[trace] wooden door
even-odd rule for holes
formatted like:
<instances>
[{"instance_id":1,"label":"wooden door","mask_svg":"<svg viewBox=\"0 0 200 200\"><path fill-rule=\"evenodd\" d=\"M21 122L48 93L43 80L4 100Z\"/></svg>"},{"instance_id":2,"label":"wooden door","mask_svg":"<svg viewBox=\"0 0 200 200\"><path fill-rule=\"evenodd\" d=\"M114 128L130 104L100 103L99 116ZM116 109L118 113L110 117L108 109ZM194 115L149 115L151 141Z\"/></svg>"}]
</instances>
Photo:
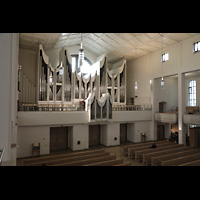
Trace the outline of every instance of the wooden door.
<instances>
[{"instance_id":1,"label":"wooden door","mask_svg":"<svg viewBox=\"0 0 200 200\"><path fill-rule=\"evenodd\" d=\"M157 140L164 140L165 136L165 125L157 125Z\"/></svg>"},{"instance_id":2,"label":"wooden door","mask_svg":"<svg viewBox=\"0 0 200 200\"><path fill-rule=\"evenodd\" d=\"M100 125L90 125L89 128L89 146L93 146L101 144L100 143Z\"/></svg>"},{"instance_id":3,"label":"wooden door","mask_svg":"<svg viewBox=\"0 0 200 200\"><path fill-rule=\"evenodd\" d=\"M120 124L120 143L126 142L127 140L127 124Z\"/></svg>"},{"instance_id":4,"label":"wooden door","mask_svg":"<svg viewBox=\"0 0 200 200\"><path fill-rule=\"evenodd\" d=\"M191 128L189 129L190 133L189 135L190 145L194 147L199 148L200 146L200 128L198 127L194 127L196 128Z\"/></svg>"},{"instance_id":5,"label":"wooden door","mask_svg":"<svg viewBox=\"0 0 200 200\"><path fill-rule=\"evenodd\" d=\"M50 130L50 151L60 150L68 148L68 127L51 127Z\"/></svg>"}]
</instances>

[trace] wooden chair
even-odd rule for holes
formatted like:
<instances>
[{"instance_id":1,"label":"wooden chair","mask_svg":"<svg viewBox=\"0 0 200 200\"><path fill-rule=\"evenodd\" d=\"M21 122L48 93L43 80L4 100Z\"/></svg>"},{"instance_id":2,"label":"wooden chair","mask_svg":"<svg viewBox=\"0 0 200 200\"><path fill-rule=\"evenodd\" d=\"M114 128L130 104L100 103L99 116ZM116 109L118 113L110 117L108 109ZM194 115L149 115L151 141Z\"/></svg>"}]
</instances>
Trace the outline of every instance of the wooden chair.
<instances>
[{"instance_id":1,"label":"wooden chair","mask_svg":"<svg viewBox=\"0 0 200 200\"><path fill-rule=\"evenodd\" d=\"M32 146L32 158L34 155L34 153L37 153L39 157L40 155L40 143L33 143Z\"/></svg>"}]
</instances>

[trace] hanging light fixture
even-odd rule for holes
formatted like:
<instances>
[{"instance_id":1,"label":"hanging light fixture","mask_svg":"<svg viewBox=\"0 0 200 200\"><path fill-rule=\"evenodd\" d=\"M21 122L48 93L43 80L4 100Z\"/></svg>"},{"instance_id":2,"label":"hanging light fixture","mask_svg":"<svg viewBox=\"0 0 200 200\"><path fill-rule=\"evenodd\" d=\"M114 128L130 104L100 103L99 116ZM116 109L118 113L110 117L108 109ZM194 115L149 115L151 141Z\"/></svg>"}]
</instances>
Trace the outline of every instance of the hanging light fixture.
<instances>
[{"instance_id":1,"label":"hanging light fixture","mask_svg":"<svg viewBox=\"0 0 200 200\"><path fill-rule=\"evenodd\" d=\"M135 82L135 92L139 91L138 90L138 85L136 80Z\"/></svg>"},{"instance_id":2,"label":"hanging light fixture","mask_svg":"<svg viewBox=\"0 0 200 200\"><path fill-rule=\"evenodd\" d=\"M161 85L161 89L164 89L164 85L163 72L163 59L161 59L162 67L162 72ZM163 34L162 37L162 52L161 56L163 56Z\"/></svg>"},{"instance_id":3,"label":"hanging light fixture","mask_svg":"<svg viewBox=\"0 0 200 200\"><path fill-rule=\"evenodd\" d=\"M78 61L78 66L80 69L83 64L84 56L84 51L82 43L82 33L81 35L81 46L79 50Z\"/></svg>"}]
</instances>

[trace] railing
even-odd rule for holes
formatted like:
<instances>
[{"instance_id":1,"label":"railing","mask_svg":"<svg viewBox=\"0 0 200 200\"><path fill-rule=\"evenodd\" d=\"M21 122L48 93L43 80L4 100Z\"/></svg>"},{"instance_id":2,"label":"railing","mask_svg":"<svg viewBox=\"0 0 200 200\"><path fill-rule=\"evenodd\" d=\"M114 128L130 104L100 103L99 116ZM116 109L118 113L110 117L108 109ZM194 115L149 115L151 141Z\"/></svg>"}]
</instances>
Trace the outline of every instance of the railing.
<instances>
[{"instance_id":1,"label":"railing","mask_svg":"<svg viewBox=\"0 0 200 200\"><path fill-rule=\"evenodd\" d=\"M19 104L18 111L85 111L85 109L79 107L79 106L72 104L67 105L63 104Z\"/></svg>"},{"instance_id":2,"label":"railing","mask_svg":"<svg viewBox=\"0 0 200 200\"><path fill-rule=\"evenodd\" d=\"M113 111L151 111L152 109L152 105L113 105L112 108Z\"/></svg>"},{"instance_id":3,"label":"railing","mask_svg":"<svg viewBox=\"0 0 200 200\"><path fill-rule=\"evenodd\" d=\"M76 104L36 104L21 103L18 107L18 111L85 111L85 108ZM112 105L112 111L151 111L152 109L152 105Z\"/></svg>"},{"instance_id":4,"label":"railing","mask_svg":"<svg viewBox=\"0 0 200 200\"><path fill-rule=\"evenodd\" d=\"M0 149L0 165L1 167L3 157L5 150L6 149Z\"/></svg>"}]
</instances>

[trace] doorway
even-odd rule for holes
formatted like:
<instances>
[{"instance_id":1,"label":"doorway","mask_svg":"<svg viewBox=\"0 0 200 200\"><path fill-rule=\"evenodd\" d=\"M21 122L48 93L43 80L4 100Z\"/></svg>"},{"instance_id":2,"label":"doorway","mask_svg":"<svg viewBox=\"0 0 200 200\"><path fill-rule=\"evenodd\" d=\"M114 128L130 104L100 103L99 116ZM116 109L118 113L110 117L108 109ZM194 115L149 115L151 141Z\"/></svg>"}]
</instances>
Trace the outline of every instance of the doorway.
<instances>
[{"instance_id":1,"label":"doorway","mask_svg":"<svg viewBox=\"0 0 200 200\"><path fill-rule=\"evenodd\" d=\"M68 148L68 127L50 127L50 152L59 150L63 150Z\"/></svg>"},{"instance_id":2,"label":"doorway","mask_svg":"<svg viewBox=\"0 0 200 200\"><path fill-rule=\"evenodd\" d=\"M157 140L164 140L165 138L165 125L163 125L159 124L158 126L157 124Z\"/></svg>"},{"instance_id":3,"label":"doorway","mask_svg":"<svg viewBox=\"0 0 200 200\"><path fill-rule=\"evenodd\" d=\"M127 142L127 124L125 123L121 124L120 125L120 144L124 142Z\"/></svg>"},{"instance_id":4,"label":"doorway","mask_svg":"<svg viewBox=\"0 0 200 200\"><path fill-rule=\"evenodd\" d=\"M89 147L94 146L100 145L100 125L89 125Z\"/></svg>"}]
</instances>

